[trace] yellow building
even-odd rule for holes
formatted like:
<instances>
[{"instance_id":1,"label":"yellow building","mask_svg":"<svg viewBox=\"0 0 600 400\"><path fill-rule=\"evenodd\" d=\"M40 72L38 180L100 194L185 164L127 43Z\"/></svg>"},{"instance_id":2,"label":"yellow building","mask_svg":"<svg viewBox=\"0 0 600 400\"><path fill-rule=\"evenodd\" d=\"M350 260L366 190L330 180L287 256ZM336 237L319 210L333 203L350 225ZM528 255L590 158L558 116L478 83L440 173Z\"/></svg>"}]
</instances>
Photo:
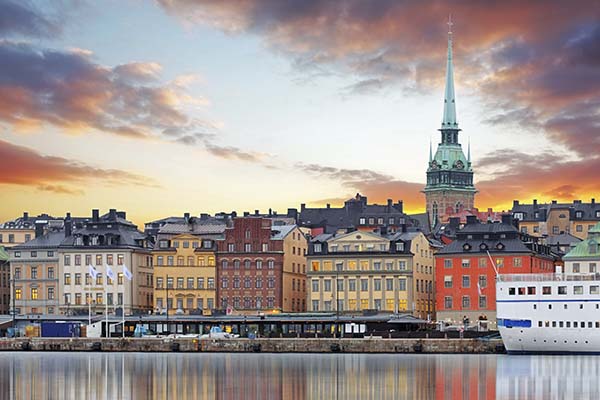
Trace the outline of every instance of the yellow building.
<instances>
[{"instance_id":1,"label":"yellow building","mask_svg":"<svg viewBox=\"0 0 600 400\"><path fill-rule=\"evenodd\" d=\"M403 233L398 233L390 237L391 240L395 240L400 239L406 242L409 246L410 251L413 255L413 283L414 305L414 314L417 318L435 320L435 285L434 281L435 273L435 261L434 254L436 249L422 232L405 232Z\"/></svg>"},{"instance_id":2,"label":"yellow building","mask_svg":"<svg viewBox=\"0 0 600 400\"><path fill-rule=\"evenodd\" d=\"M13 220L2 223L0 223L0 246L8 248L28 242L35 237L35 218L30 218L27 212L25 212L22 217L19 217Z\"/></svg>"},{"instance_id":3,"label":"yellow building","mask_svg":"<svg viewBox=\"0 0 600 400\"><path fill-rule=\"evenodd\" d=\"M392 240L374 233L359 231L338 235L324 234L316 237L310 242L308 259L309 269L307 273L309 311L319 311L359 312L365 310L413 313L413 259L408 242L399 238Z\"/></svg>"},{"instance_id":4,"label":"yellow building","mask_svg":"<svg viewBox=\"0 0 600 400\"><path fill-rule=\"evenodd\" d=\"M154 308L157 313L161 313L167 310L170 315L179 312L183 312L187 314L202 313L208 314L216 305L216 262L215 258L216 244L214 240L187 234L181 234L167 239L159 239L153 251L154 277Z\"/></svg>"}]
</instances>

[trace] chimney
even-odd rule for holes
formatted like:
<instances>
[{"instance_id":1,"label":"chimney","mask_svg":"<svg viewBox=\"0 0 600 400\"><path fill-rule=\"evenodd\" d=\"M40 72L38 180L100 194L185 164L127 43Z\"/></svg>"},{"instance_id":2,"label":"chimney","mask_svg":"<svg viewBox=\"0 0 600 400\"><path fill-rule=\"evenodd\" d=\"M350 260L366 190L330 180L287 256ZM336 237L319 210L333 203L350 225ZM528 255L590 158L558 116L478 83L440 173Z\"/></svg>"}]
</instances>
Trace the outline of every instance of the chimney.
<instances>
[{"instance_id":1,"label":"chimney","mask_svg":"<svg viewBox=\"0 0 600 400\"><path fill-rule=\"evenodd\" d=\"M251 214L247 211L244 211L243 214L244 217L247 217Z\"/></svg>"},{"instance_id":2,"label":"chimney","mask_svg":"<svg viewBox=\"0 0 600 400\"><path fill-rule=\"evenodd\" d=\"M476 224L479 222L477 218L477 216L473 215L467 215L466 218L466 223L467 225Z\"/></svg>"},{"instance_id":3,"label":"chimney","mask_svg":"<svg viewBox=\"0 0 600 400\"><path fill-rule=\"evenodd\" d=\"M231 218L235 218L237 217L237 213L236 211L232 211L230 215L231 215Z\"/></svg>"},{"instance_id":4,"label":"chimney","mask_svg":"<svg viewBox=\"0 0 600 400\"><path fill-rule=\"evenodd\" d=\"M272 208L269 208L268 216L269 214L269 216L273 215L273 213ZM276 216L276 213L275 214Z\"/></svg>"},{"instance_id":5,"label":"chimney","mask_svg":"<svg viewBox=\"0 0 600 400\"><path fill-rule=\"evenodd\" d=\"M23 214L23 218L26 222L29 218L28 212L24 212Z\"/></svg>"},{"instance_id":6,"label":"chimney","mask_svg":"<svg viewBox=\"0 0 600 400\"><path fill-rule=\"evenodd\" d=\"M44 229L45 223L38 221L36 221L35 226L35 238L38 238L42 236L44 232Z\"/></svg>"},{"instance_id":7,"label":"chimney","mask_svg":"<svg viewBox=\"0 0 600 400\"><path fill-rule=\"evenodd\" d=\"M69 217L69 219L65 220L64 229L65 233L65 237L68 237L72 235L72 221Z\"/></svg>"},{"instance_id":8,"label":"chimney","mask_svg":"<svg viewBox=\"0 0 600 400\"><path fill-rule=\"evenodd\" d=\"M536 206L537 206L538 202L537 203L537 199L533 199L533 205Z\"/></svg>"},{"instance_id":9,"label":"chimney","mask_svg":"<svg viewBox=\"0 0 600 400\"><path fill-rule=\"evenodd\" d=\"M184 219L186 223L188 223L190 218L190 214L189 212L185 212L184 215Z\"/></svg>"},{"instance_id":10,"label":"chimney","mask_svg":"<svg viewBox=\"0 0 600 400\"><path fill-rule=\"evenodd\" d=\"M574 200L573 203L576 204L580 204L583 202L580 200Z\"/></svg>"},{"instance_id":11,"label":"chimney","mask_svg":"<svg viewBox=\"0 0 600 400\"><path fill-rule=\"evenodd\" d=\"M116 209L109 209L109 220L112 221L116 221L117 219Z\"/></svg>"},{"instance_id":12,"label":"chimney","mask_svg":"<svg viewBox=\"0 0 600 400\"><path fill-rule=\"evenodd\" d=\"M456 229L459 227L460 223L460 217L450 217L449 220L449 226L454 229Z\"/></svg>"},{"instance_id":13,"label":"chimney","mask_svg":"<svg viewBox=\"0 0 600 400\"><path fill-rule=\"evenodd\" d=\"M595 198L592 198L591 200L591 204L595 204Z\"/></svg>"},{"instance_id":14,"label":"chimney","mask_svg":"<svg viewBox=\"0 0 600 400\"><path fill-rule=\"evenodd\" d=\"M255 210L254 213L255 216L258 216L259 214L259 210Z\"/></svg>"},{"instance_id":15,"label":"chimney","mask_svg":"<svg viewBox=\"0 0 600 400\"><path fill-rule=\"evenodd\" d=\"M92 221L97 222L99 221L99 210L97 209L92 209Z\"/></svg>"},{"instance_id":16,"label":"chimney","mask_svg":"<svg viewBox=\"0 0 600 400\"><path fill-rule=\"evenodd\" d=\"M306 205L305 203L301 203L301 212L305 210L306 206Z\"/></svg>"},{"instance_id":17,"label":"chimney","mask_svg":"<svg viewBox=\"0 0 600 400\"><path fill-rule=\"evenodd\" d=\"M557 200L552 200L551 203L553 204L557 204Z\"/></svg>"},{"instance_id":18,"label":"chimney","mask_svg":"<svg viewBox=\"0 0 600 400\"><path fill-rule=\"evenodd\" d=\"M403 202L402 200L398 200L396 208L400 213L403 213Z\"/></svg>"},{"instance_id":19,"label":"chimney","mask_svg":"<svg viewBox=\"0 0 600 400\"><path fill-rule=\"evenodd\" d=\"M513 218L511 214L502 214L501 218L502 224L511 225L513 224Z\"/></svg>"},{"instance_id":20,"label":"chimney","mask_svg":"<svg viewBox=\"0 0 600 400\"><path fill-rule=\"evenodd\" d=\"M393 203L392 199L387 199L387 212L390 213L391 213L392 208L393 204Z\"/></svg>"},{"instance_id":21,"label":"chimney","mask_svg":"<svg viewBox=\"0 0 600 400\"><path fill-rule=\"evenodd\" d=\"M519 205L519 200L513 200L513 208Z\"/></svg>"},{"instance_id":22,"label":"chimney","mask_svg":"<svg viewBox=\"0 0 600 400\"><path fill-rule=\"evenodd\" d=\"M71 214L72 213L68 212L66 214L65 220L71 220Z\"/></svg>"},{"instance_id":23,"label":"chimney","mask_svg":"<svg viewBox=\"0 0 600 400\"><path fill-rule=\"evenodd\" d=\"M124 211L117 211L117 217L122 219L126 220L126 212Z\"/></svg>"},{"instance_id":24,"label":"chimney","mask_svg":"<svg viewBox=\"0 0 600 400\"><path fill-rule=\"evenodd\" d=\"M331 207L330 203L327 203L326 206L327 209L330 209Z\"/></svg>"}]
</instances>

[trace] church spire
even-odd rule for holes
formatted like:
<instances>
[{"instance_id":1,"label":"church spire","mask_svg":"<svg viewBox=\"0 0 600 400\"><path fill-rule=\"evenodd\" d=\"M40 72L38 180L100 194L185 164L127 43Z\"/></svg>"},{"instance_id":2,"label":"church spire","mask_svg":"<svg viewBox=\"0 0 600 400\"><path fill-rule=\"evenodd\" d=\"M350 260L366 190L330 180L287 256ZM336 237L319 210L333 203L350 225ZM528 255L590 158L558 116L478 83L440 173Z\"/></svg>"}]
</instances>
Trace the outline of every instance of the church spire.
<instances>
[{"instance_id":1,"label":"church spire","mask_svg":"<svg viewBox=\"0 0 600 400\"><path fill-rule=\"evenodd\" d=\"M467 159L468 163L471 163L471 154L470 141L470 137L469 135L468 144L468 150Z\"/></svg>"},{"instance_id":2,"label":"church spire","mask_svg":"<svg viewBox=\"0 0 600 400\"><path fill-rule=\"evenodd\" d=\"M451 16L449 16L448 25L449 28L448 33L448 42L447 59L446 76L443 119L441 129L458 129L458 125L456 115L455 96L453 74L452 40L452 25Z\"/></svg>"},{"instance_id":3,"label":"church spire","mask_svg":"<svg viewBox=\"0 0 600 400\"><path fill-rule=\"evenodd\" d=\"M429 150L429 161L430 165L433 159L432 148L432 142L430 137Z\"/></svg>"}]
</instances>

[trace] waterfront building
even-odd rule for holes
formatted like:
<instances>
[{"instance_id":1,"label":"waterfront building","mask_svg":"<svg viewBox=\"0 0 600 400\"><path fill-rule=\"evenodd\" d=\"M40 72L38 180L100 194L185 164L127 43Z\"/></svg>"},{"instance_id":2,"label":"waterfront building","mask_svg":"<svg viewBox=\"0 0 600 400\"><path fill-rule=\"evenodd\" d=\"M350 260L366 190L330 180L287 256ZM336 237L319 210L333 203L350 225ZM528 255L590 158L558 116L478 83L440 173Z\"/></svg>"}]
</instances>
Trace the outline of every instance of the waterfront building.
<instances>
[{"instance_id":1,"label":"waterfront building","mask_svg":"<svg viewBox=\"0 0 600 400\"><path fill-rule=\"evenodd\" d=\"M414 315L419 318L427 320L435 320L435 286L434 282L435 274L435 261L434 254L442 247L441 243L436 242L427 238L423 232L417 231L412 232L402 232L390 236L390 240L394 242L399 239L405 242L408 246L410 251L413 255L412 263L413 267L413 275L412 279L413 285L414 311Z\"/></svg>"},{"instance_id":2,"label":"waterfront building","mask_svg":"<svg viewBox=\"0 0 600 400\"><path fill-rule=\"evenodd\" d=\"M434 156L430 145L429 161L427 171L427 183L423 191L426 197L426 208L431 225L435 226L438 221L445 221L449 214L456 213L474 208L474 197L477 192L473 183L473 172L470 155L470 147L466 157L463 151L458 137L461 130L458 125L456 107L453 73L452 44L452 32L448 33L448 43L446 77L443 117L440 130L441 134L441 139Z\"/></svg>"},{"instance_id":3,"label":"waterfront building","mask_svg":"<svg viewBox=\"0 0 600 400\"><path fill-rule=\"evenodd\" d=\"M65 238L59 246L59 292L61 293L60 308L62 314L79 314L88 313L88 303L91 307L93 313L104 313L107 307L109 314L124 309L126 313L139 312L147 313L153 309L152 243L148 236L137 230L136 226L126 219L126 213L112 209L107 214L100 216L99 210L93 209L91 219L73 224L69 217L65 221ZM90 265L98 274L94 280L90 273ZM109 268L114 274L114 280L107 275ZM131 280L127 279L127 270L131 273Z\"/></svg>"},{"instance_id":4,"label":"waterfront building","mask_svg":"<svg viewBox=\"0 0 600 400\"><path fill-rule=\"evenodd\" d=\"M371 310L394 312L412 312L414 308L413 285L413 255L410 250L410 242L394 235L392 238L371 232L356 231L343 234L322 234L311 240L307 259L309 267L307 275L309 311L335 311L341 313L353 313Z\"/></svg>"},{"instance_id":5,"label":"waterfront building","mask_svg":"<svg viewBox=\"0 0 600 400\"><path fill-rule=\"evenodd\" d=\"M164 238L158 240L152 252L154 271L154 308L157 313L167 312L171 314L177 313L196 314L208 313L216 307L216 243L213 239L204 238L190 234L179 234L168 239Z\"/></svg>"},{"instance_id":6,"label":"waterfront building","mask_svg":"<svg viewBox=\"0 0 600 400\"><path fill-rule=\"evenodd\" d=\"M306 260L307 240L297 225L272 225L272 221L267 218L249 216L233 219L233 225L225 230L225 238L217 242L218 249L217 260L217 272L218 284L217 291L219 308L230 311L254 313L278 311L289 312L302 312L306 310Z\"/></svg>"},{"instance_id":7,"label":"waterfront building","mask_svg":"<svg viewBox=\"0 0 600 400\"><path fill-rule=\"evenodd\" d=\"M12 307L10 302L11 298L10 285L11 287L10 276L10 267L9 256L8 252L3 248L5 247L0 246L0 314L8 314Z\"/></svg>"},{"instance_id":8,"label":"waterfront building","mask_svg":"<svg viewBox=\"0 0 600 400\"><path fill-rule=\"evenodd\" d=\"M14 298L11 305L11 310L14 303L14 313L18 315L48 315L59 314L59 301L60 297L58 248L65 238L65 234L62 229L52 230L42 234L42 226L37 225L37 237L8 249L10 264L11 283L10 292Z\"/></svg>"},{"instance_id":9,"label":"waterfront building","mask_svg":"<svg viewBox=\"0 0 600 400\"><path fill-rule=\"evenodd\" d=\"M182 216L172 216L145 223L144 233L152 237L157 241L160 239L169 239L173 236L181 234L189 234L208 237L211 235L223 235L225 226L231 223L231 218L235 216L235 212L228 214L223 213L213 216L203 213L197 217L191 215L188 211ZM218 239L223 237L216 237L212 236L213 239Z\"/></svg>"},{"instance_id":10,"label":"waterfront building","mask_svg":"<svg viewBox=\"0 0 600 400\"><path fill-rule=\"evenodd\" d=\"M599 272L600 260L600 222L588 230L588 235L586 239L576 244L563 258L565 273L571 274L575 273L596 274Z\"/></svg>"},{"instance_id":11,"label":"waterfront building","mask_svg":"<svg viewBox=\"0 0 600 400\"><path fill-rule=\"evenodd\" d=\"M44 217L53 218L48 216L30 217L28 213L24 212L22 217L19 217L14 219L0 224L0 246L8 248L27 242L35 237L35 227L37 219L47 219Z\"/></svg>"},{"instance_id":12,"label":"waterfront building","mask_svg":"<svg viewBox=\"0 0 600 400\"><path fill-rule=\"evenodd\" d=\"M368 198L357 193L355 197L345 201L343 207L332 207L329 203L325 207L309 208L302 204L298 218L298 223L301 227L310 228L313 237L323 233L329 233L333 234L342 231L350 231L354 230L369 231L377 230L392 233L400 230L404 227L417 227L421 225L418 219L412 218L403 212L403 201L399 200L395 204L390 198L385 205L368 204Z\"/></svg>"},{"instance_id":13,"label":"waterfront building","mask_svg":"<svg viewBox=\"0 0 600 400\"><path fill-rule=\"evenodd\" d=\"M456 239L435 254L436 290L436 309L438 321L444 321L461 324L465 316L472 322L480 319L489 320L495 328L496 310L495 283L496 271L501 274L553 273L556 259L550 248L538 238L521 233L515 225L511 215L503 215L502 223L480 223L474 216L468 217L466 225L456 233Z\"/></svg>"},{"instance_id":14,"label":"waterfront building","mask_svg":"<svg viewBox=\"0 0 600 400\"><path fill-rule=\"evenodd\" d=\"M532 235L539 236L555 236L567 233L575 236L581 239L585 239L589 231L593 228L596 223L600 222L600 204L596 203L593 197L589 203L585 203L580 200L575 200L571 203L563 203L553 200L549 203L538 203L537 199L534 199L531 204L524 204L514 199L511 211L513 218L519 220L519 225L522 232Z\"/></svg>"}]
</instances>

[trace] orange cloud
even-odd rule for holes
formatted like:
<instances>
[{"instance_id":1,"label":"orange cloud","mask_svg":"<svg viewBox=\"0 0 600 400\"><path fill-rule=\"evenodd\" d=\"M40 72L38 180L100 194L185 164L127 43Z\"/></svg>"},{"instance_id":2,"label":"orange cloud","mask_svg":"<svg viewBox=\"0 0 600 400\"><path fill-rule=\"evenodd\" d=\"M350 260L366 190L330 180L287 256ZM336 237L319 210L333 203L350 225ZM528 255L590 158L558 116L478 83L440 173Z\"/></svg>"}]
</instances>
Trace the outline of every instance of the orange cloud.
<instances>
[{"instance_id":1,"label":"orange cloud","mask_svg":"<svg viewBox=\"0 0 600 400\"><path fill-rule=\"evenodd\" d=\"M109 185L130 185L152 187L156 187L157 183L153 179L140 175L117 169L96 168L80 162L59 157L42 155L32 149L0 140L0 184L10 184L34 187L39 190L63 194L77 195L84 193L76 186L87 182L96 181Z\"/></svg>"}]
</instances>

